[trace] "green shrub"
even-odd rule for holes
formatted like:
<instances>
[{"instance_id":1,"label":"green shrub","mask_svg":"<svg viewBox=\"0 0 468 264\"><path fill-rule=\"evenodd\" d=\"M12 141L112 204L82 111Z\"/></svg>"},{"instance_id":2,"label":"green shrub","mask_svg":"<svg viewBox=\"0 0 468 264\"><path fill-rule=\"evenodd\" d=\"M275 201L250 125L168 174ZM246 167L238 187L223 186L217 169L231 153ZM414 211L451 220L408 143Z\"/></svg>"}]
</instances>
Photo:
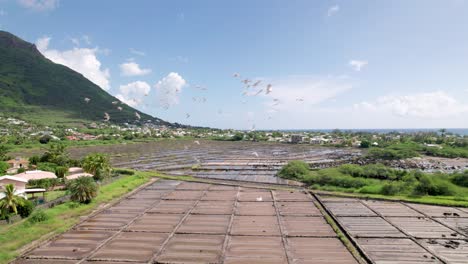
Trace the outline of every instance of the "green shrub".
<instances>
[{"instance_id":1,"label":"green shrub","mask_svg":"<svg viewBox=\"0 0 468 264\"><path fill-rule=\"evenodd\" d=\"M297 160L295 161L291 161L282 168L278 173L279 176L283 178L290 179L301 179L309 173L310 171L309 165L303 161L299 161Z\"/></svg>"},{"instance_id":2,"label":"green shrub","mask_svg":"<svg viewBox=\"0 0 468 264\"><path fill-rule=\"evenodd\" d=\"M380 191L381 194L386 195L392 196L398 194L402 192L404 188L400 182L386 182L382 187Z\"/></svg>"},{"instance_id":3,"label":"green shrub","mask_svg":"<svg viewBox=\"0 0 468 264\"><path fill-rule=\"evenodd\" d=\"M134 171L125 169L115 169L114 168L113 173L123 175L133 175L135 174Z\"/></svg>"},{"instance_id":4,"label":"green shrub","mask_svg":"<svg viewBox=\"0 0 468 264\"><path fill-rule=\"evenodd\" d=\"M407 174L406 171L401 170L397 170L387 167L382 164L371 164L363 166L356 165L350 164L340 165L339 170L341 173L356 177L370 178L384 180L400 180L403 176Z\"/></svg>"},{"instance_id":5,"label":"green shrub","mask_svg":"<svg viewBox=\"0 0 468 264\"><path fill-rule=\"evenodd\" d=\"M19 173L23 173L27 170L23 167L22 167L18 169L17 170L18 175Z\"/></svg>"},{"instance_id":6,"label":"green shrub","mask_svg":"<svg viewBox=\"0 0 468 264\"><path fill-rule=\"evenodd\" d=\"M0 174L3 174L7 172L5 171L7 171L9 167L8 163L4 162L5 161L0 161Z\"/></svg>"},{"instance_id":7,"label":"green shrub","mask_svg":"<svg viewBox=\"0 0 468 264\"><path fill-rule=\"evenodd\" d=\"M37 165L40 161L41 160L40 156L36 155L32 156L29 159L29 163L33 165Z\"/></svg>"},{"instance_id":8,"label":"green shrub","mask_svg":"<svg viewBox=\"0 0 468 264\"><path fill-rule=\"evenodd\" d=\"M30 217L26 220L30 223L33 224L46 221L50 219L50 216L42 209L38 209L30 215Z\"/></svg>"},{"instance_id":9,"label":"green shrub","mask_svg":"<svg viewBox=\"0 0 468 264\"><path fill-rule=\"evenodd\" d=\"M318 173L312 173L306 176L303 181L308 185L312 185L317 184L323 186L335 186L345 188L360 188L370 184L366 179L358 178L346 175L328 175L320 172Z\"/></svg>"},{"instance_id":10,"label":"green shrub","mask_svg":"<svg viewBox=\"0 0 468 264\"><path fill-rule=\"evenodd\" d=\"M455 184L459 186L466 187L468 187L468 170L467 170L462 173L455 173L450 177L450 181Z\"/></svg>"},{"instance_id":11,"label":"green shrub","mask_svg":"<svg viewBox=\"0 0 468 264\"><path fill-rule=\"evenodd\" d=\"M47 190L61 183L61 179L39 179L37 180L29 180L27 184L27 187L30 188L43 188Z\"/></svg>"},{"instance_id":12,"label":"green shrub","mask_svg":"<svg viewBox=\"0 0 468 264\"><path fill-rule=\"evenodd\" d=\"M431 195L435 196L440 195L454 195L455 193L453 186L450 186L450 183L441 179L434 178L427 175L422 175L424 176L420 177L419 182L414 188L413 193L415 195Z\"/></svg>"},{"instance_id":13,"label":"green shrub","mask_svg":"<svg viewBox=\"0 0 468 264\"><path fill-rule=\"evenodd\" d=\"M363 140L362 142L361 140L360 147L361 148L369 148L370 146L371 145L369 141L365 140Z\"/></svg>"},{"instance_id":14,"label":"green shrub","mask_svg":"<svg viewBox=\"0 0 468 264\"><path fill-rule=\"evenodd\" d=\"M37 164L37 168L38 170L47 171L55 173L56 168L57 166L58 165L50 162L41 162Z\"/></svg>"},{"instance_id":15,"label":"green shrub","mask_svg":"<svg viewBox=\"0 0 468 264\"><path fill-rule=\"evenodd\" d=\"M367 156L369 158L387 160L394 160L410 158L419 156L418 152L414 150L408 149L399 149L399 150L387 148L383 149L377 148L371 148L368 153Z\"/></svg>"},{"instance_id":16,"label":"green shrub","mask_svg":"<svg viewBox=\"0 0 468 264\"><path fill-rule=\"evenodd\" d=\"M59 178L64 178L68 172L68 168L63 166L57 166L55 169L55 175Z\"/></svg>"},{"instance_id":17,"label":"green shrub","mask_svg":"<svg viewBox=\"0 0 468 264\"><path fill-rule=\"evenodd\" d=\"M96 197L98 192L98 187L96 183L93 178L87 177L80 177L67 183L67 188L71 195L71 199L73 202L86 203L91 203L92 199Z\"/></svg>"},{"instance_id":18,"label":"green shrub","mask_svg":"<svg viewBox=\"0 0 468 264\"><path fill-rule=\"evenodd\" d=\"M35 206L33 202L29 200L24 200L22 204L20 204L17 208L18 214L23 218L25 218L29 216L33 211Z\"/></svg>"}]
</instances>

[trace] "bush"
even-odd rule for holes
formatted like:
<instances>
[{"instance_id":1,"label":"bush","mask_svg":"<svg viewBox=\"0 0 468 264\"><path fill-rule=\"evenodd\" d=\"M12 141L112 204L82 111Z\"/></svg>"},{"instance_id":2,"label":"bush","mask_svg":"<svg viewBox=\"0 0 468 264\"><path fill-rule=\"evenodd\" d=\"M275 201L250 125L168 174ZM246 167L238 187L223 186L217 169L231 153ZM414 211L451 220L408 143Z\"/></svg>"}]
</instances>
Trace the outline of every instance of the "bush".
<instances>
[{"instance_id":1,"label":"bush","mask_svg":"<svg viewBox=\"0 0 468 264\"><path fill-rule=\"evenodd\" d=\"M59 178L64 178L68 172L68 168L67 167L59 166L55 168L55 175Z\"/></svg>"},{"instance_id":2,"label":"bush","mask_svg":"<svg viewBox=\"0 0 468 264\"><path fill-rule=\"evenodd\" d=\"M468 170L467 170L462 173L455 173L451 176L450 181L455 184L459 186L466 187L468 187Z\"/></svg>"},{"instance_id":3,"label":"bush","mask_svg":"<svg viewBox=\"0 0 468 264\"><path fill-rule=\"evenodd\" d=\"M55 172L57 165L53 163L49 162L40 162L39 164L38 162L37 168L38 170L47 171L55 173Z\"/></svg>"},{"instance_id":4,"label":"bush","mask_svg":"<svg viewBox=\"0 0 468 264\"><path fill-rule=\"evenodd\" d=\"M2 174L6 173L6 172L9 168L9 167L8 163L4 162L5 161L0 161L0 174Z\"/></svg>"},{"instance_id":5,"label":"bush","mask_svg":"<svg viewBox=\"0 0 468 264\"><path fill-rule=\"evenodd\" d=\"M41 157L37 155L33 155L35 156L31 156L29 159L29 163L33 165L37 165L40 162L41 158Z\"/></svg>"},{"instance_id":6,"label":"bush","mask_svg":"<svg viewBox=\"0 0 468 264\"><path fill-rule=\"evenodd\" d=\"M360 146L360 148L369 148L370 146L370 142L366 140L362 140L364 141L361 141Z\"/></svg>"},{"instance_id":7,"label":"bush","mask_svg":"<svg viewBox=\"0 0 468 264\"><path fill-rule=\"evenodd\" d=\"M30 217L26 220L30 223L33 224L46 221L50 219L50 216L46 214L46 213L44 210L40 209L38 209L30 215Z\"/></svg>"},{"instance_id":8,"label":"bush","mask_svg":"<svg viewBox=\"0 0 468 264\"><path fill-rule=\"evenodd\" d=\"M125 169L115 169L112 171L114 174L127 175L133 175L135 174L134 171Z\"/></svg>"},{"instance_id":9,"label":"bush","mask_svg":"<svg viewBox=\"0 0 468 264\"><path fill-rule=\"evenodd\" d=\"M39 179L37 180L29 180L27 184L27 187L30 188L43 188L47 190L61 183L61 179Z\"/></svg>"},{"instance_id":10,"label":"bush","mask_svg":"<svg viewBox=\"0 0 468 264\"><path fill-rule=\"evenodd\" d=\"M45 135L39 138L39 142L42 144L46 144L49 143L50 140L52 140L52 137L48 135Z\"/></svg>"},{"instance_id":11,"label":"bush","mask_svg":"<svg viewBox=\"0 0 468 264\"><path fill-rule=\"evenodd\" d=\"M414 196L415 195L435 195L433 196L442 195L454 195L455 191L451 185L447 182L441 179L434 178L427 175L422 175L424 176L420 177L419 182L415 187L413 191Z\"/></svg>"},{"instance_id":12,"label":"bush","mask_svg":"<svg viewBox=\"0 0 468 264\"><path fill-rule=\"evenodd\" d=\"M22 218L26 218L26 217L30 216L33 211L35 206L33 202L29 200L24 200L22 204L20 204L17 208L18 213Z\"/></svg>"},{"instance_id":13,"label":"bush","mask_svg":"<svg viewBox=\"0 0 468 264\"><path fill-rule=\"evenodd\" d=\"M18 175L19 173L23 173L27 170L23 167L22 167L18 169L17 170Z\"/></svg>"},{"instance_id":14,"label":"bush","mask_svg":"<svg viewBox=\"0 0 468 264\"><path fill-rule=\"evenodd\" d=\"M386 195L392 196L398 194L402 192L404 188L403 187L401 183L397 182L389 182L385 184L384 184L381 189L380 192L381 194Z\"/></svg>"},{"instance_id":15,"label":"bush","mask_svg":"<svg viewBox=\"0 0 468 264\"><path fill-rule=\"evenodd\" d=\"M96 183L93 178L87 177L80 177L78 178L73 180L68 183L67 188L69 191L71 195L71 200L74 202L85 203L89 203L93 200L92 199L96 197L98 192L98 187Z\"/></svg>"},{"instance_id":16,"label":"bush","mask_svg":"<svg viewBox=\"0 0 468 264\"><path fill-rule=\"evenodd\" d=\"M351 164L346 164L339 167L339 171L344 174L350 175L354 177L372 178L376 179L387 180L399 180L407 174L406 171L393 169L381 164L371 164L364 166L355 165Z\"/></svg>"},{"instance_id":17,"label":"bush","mask_svg":"<svg viewBox=\"0 0 468 264\"><path fill-rule=\"evenodd\" d=\"M308 164L303 161L290 161L279 171L278 175L283 178L290 179L301 179L305 176L310 172L310 168Z\"/></svg>"},{"instance_id":18,"label":"bush","mask_svg":"<svg viewBox=\"0 0 468 264\"><path fill-rule=\"evenodd\" d=\"M408 149L396 149L398 150L388 148L384 149L375 148L371 148L368 153L366 157L374 159L391 160L396 160L410 158L419 156L418 152L414 150Z\"/></svg>"},{"instance_id":19,"label":"bush","mask_svg":"<svg viewBox=\"0 0 468 264\"><path fill-rule=\"evenodd\" d=\"M312 173L305 177L303 181L308 185L312 185L317 184L323 186L335 186L345 188L360 188L370 184L365 179L359 178L355 178L351 176L345 175L328 175L323 173L317 172L319 173Z\"/></svg>"}]
</instances>

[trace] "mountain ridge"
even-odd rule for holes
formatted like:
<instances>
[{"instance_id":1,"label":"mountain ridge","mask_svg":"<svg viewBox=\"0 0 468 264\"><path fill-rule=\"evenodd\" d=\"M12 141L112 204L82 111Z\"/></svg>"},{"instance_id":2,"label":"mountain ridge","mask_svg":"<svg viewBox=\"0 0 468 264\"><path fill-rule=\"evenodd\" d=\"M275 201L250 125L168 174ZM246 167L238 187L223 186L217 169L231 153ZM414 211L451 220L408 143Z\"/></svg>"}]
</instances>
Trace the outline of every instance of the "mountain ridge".
<instances>
[{"instance_id":1,"label":"mountain ridge","mask_svg":"<svg viewBox=\"0 0 468 264\"><path fill-rule=\"evenodd\" d=\"M35 44L25 41L11 33L4 31L0 31L0 112L20 117L37 116L39 120L57 117L57 121L70 122L103 121L105 112L111 116L109 122L122 124L127 123L138 124L150 122L157 125L180 126L149 115L124 104L79 73L63 65L54 63L41 54ZM137 118L135 112L140 115L141 119ZM85 102L85 98L90 98L89 102Z\"/></svg>"}]
</instances>

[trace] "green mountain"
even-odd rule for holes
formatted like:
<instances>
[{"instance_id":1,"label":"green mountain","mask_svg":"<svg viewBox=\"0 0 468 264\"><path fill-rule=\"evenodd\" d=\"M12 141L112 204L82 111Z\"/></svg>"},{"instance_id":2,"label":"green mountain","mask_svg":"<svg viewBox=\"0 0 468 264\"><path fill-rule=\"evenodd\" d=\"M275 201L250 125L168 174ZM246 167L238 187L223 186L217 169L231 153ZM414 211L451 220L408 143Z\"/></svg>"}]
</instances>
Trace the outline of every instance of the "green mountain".
<instances>
[{"instance_id":1,"label":"green mountain","mask_svg":"<svg viewBox=\"0 0 468 264\"><path fill-rule=\"evenodd\" d=\"M118 100L77 72L65 66L54 63L46 58L39 52L34 44L25 41L5 31L0 31L0 111L3 115L17 117L27 120L50 124L82 123L92 121L103 121L105 111L111 116L110 122L117 123L140 123L149 121L155 124L162 124L171 126L172 124L146 114L120 102L116 105L112 103ZM141 116L141 120L137 120L135 111ZM89 102L85 103L85 98L90 98ZM121 112L117 107L122 107Z\"/></svg>"}]
</instances>

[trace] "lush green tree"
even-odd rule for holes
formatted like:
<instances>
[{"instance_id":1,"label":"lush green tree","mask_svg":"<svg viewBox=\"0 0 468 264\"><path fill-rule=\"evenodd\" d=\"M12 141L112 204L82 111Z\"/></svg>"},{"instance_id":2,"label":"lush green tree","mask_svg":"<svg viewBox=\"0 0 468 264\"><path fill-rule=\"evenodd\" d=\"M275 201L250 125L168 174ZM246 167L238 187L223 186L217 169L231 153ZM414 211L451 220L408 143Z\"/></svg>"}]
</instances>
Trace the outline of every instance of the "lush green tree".
<instances>
[{"instance_id":1,"label":"lush green tree","mask_svg":"<svg viewBox=\"0 0 468 264\"><path fill-rule=\"evenodd\" d=\"M91 174L96 175L96 173L105 174L109 174L111 169L110 162L108 156L105 155L100 153L94 153L88 155L83 159L82 163L83 169L87 172Z\"/></svg>"},{"instance_id":2,"label":"lush green tree","mask_svg":"<svg viewBox=\"0 0 468 264\"><path fill-rule=\"evenodd\" d=\"M239 141L243 140L244 136L244 133L240 132L236 132L232 138L233 141Z\"/></svg>"},{"instance_id":3,"label":"lush green tree","mask_svg":"<svg viewBox=\"0 0 468 264\"><path fill-rule=\"evenodd\" d=\"M370 145L370 141L366 140L362 140L360 144L360 148L369 148L371 144Z\"/></svg>"},{"instance_id":4,"label":"lush green tree","mask_svg":"<svg viewBox=\"0 0 468 264\"><path fill-rule=\"evenodd\" d=\"M71 181L67 184L67 188L70 193L72 201L82 203L88 203L92 201L92 199L96 197L98 193L98 186L92 177L80 177Z\"/></svg>"},{"instance_id":5,"label":"lush green tree","mask_svg":"<svg viewBox=\"0 0 468 264\"><path fill-rule=\"evenodd\" d=\"M8 147L4 145L0 145L0 161L4 161L9 159L8 153L9 149Z\"/></svg>"},{"instance_id":6,"label":"lush green tree","mask_svg":"<svg viewBox=\"0 0 468 264\"><path fill-rule=\"evenodd\" d=\"M284 166L282 168L278 173L278 175L284 178L291 179L300 179L307 175L309 173L310 169L309 165L305 162L304 161L294 160L296 161L291 161L287 164Z\"/></svg>"},{"instance_id":7,"label":"lush green tree","mask_svg":"<svg viewBox=\"0 0 468 264\"><path fill-rule=\"evenodd\" d=\"M29 200L24 200L23 204L20 204L17 208L18 214L23 218L25 218L29 216L33 211L35 206L33 202Z\"/></svg>"},{"instance_id":8,"label":"lush green tree","mask_svg":"<svg viewBox=\"0 0 468 264\"><path fill-rule=\"evenodd\" d=\"M276 138L279 137L283 137L283 134L281 132L275 131L273 132L272 133L272 137Z\"/></svg>"},{"instance_id":9,"label":"lush green tree","mask_svg":"<svg viewBox=\"0 0 468 264\"><path fill-rule=\"evenodd\" d=\"M9 167L8 163L4 162L5 161L0 161L0 174L3 174L7 172L5 171L7 171Z\"/></svg>"},{"instance_id":10,"label":"lush green tree","mask_svg":"<svg viewBox=\"0 0 468 264\"><path fill-rule=\"evenodd\" d=\"M17 214L18 212L17 207L24 203L24 198L21 197L15 194L16 190L13 184L8 184L4 186L4 190L3 192L4 196L0 201L0 209L3 215L7 216L7 220L9 220L8 214L12 213Z\"/></svg>"}]
</instances>

